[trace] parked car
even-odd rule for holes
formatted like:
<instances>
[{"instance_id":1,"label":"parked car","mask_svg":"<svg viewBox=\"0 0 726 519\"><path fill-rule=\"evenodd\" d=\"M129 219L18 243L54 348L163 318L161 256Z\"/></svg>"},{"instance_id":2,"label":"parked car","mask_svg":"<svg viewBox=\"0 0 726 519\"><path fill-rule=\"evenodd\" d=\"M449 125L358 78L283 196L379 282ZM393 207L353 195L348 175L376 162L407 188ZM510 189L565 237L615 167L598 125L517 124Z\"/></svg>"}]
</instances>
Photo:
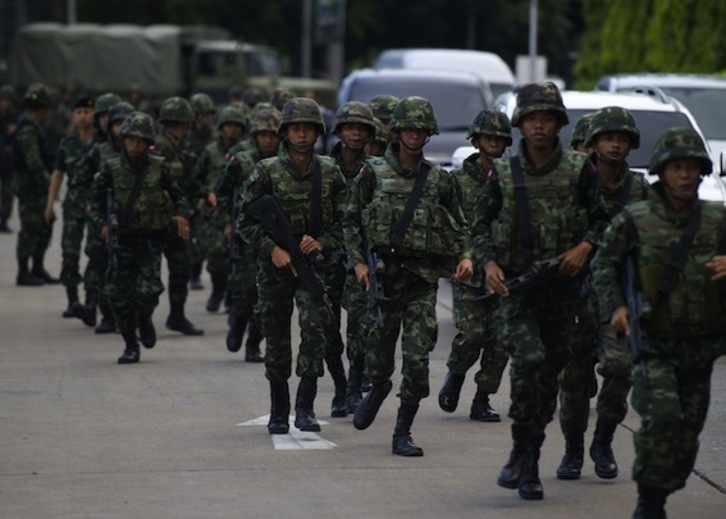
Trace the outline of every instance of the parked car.
<instances>
[{"instance_id":1,"label":"parked car","mask_svg":"<svg viewBox=\"0 0 726 519\"><path fill-rule=\"evenodd\" d=\"M407 70L383 70L363 69L352 72L343 80L338 97L338 106L353 100L368 102L377 95L389 94L400 98L413 95L423 96L430 100L435 110L440 134L432 136L424 151L427 158L444 166L449 166L454 151L463 141L471 119L481 110L492 105L492 95L488 84L476 74L460 71Z\"/></svg>"}]
</instances>

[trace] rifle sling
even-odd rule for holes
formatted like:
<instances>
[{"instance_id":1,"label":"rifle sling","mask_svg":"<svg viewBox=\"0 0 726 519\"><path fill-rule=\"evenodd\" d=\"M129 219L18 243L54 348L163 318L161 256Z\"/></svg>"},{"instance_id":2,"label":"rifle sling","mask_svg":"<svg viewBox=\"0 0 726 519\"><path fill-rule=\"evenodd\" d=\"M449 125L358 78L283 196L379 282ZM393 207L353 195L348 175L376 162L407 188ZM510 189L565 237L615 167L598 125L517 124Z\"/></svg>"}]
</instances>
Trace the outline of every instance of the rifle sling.
<instances>
[{"instance_id":1,"label":"rifle sling","mask_svg":"<svg viewBox=\"0 0 726 519\"><path fill-rule=\"evenodd\" d=\"M320 234L322 230L322 175L320 162L314 158L314 163L312 173L312 185L310 197L311 202L310 209L311 218L309 230L310 234L313 238L317 238Z\"/></svg>"},{"instance_id":2,"label":"rifle sling","mask_svg":"<svg viewBox=\"0 0 726 519\"><path fill-rule=\"evenodd\" d=\"M149 168L149 163L147 160L136 178L130 194L124 207L123 211L120 216L120 220L127 223L133 212L135 204L139 197L142 185Z\"/></svg>"},{"instance_id":3,"label":"rifle sling","mask_svg":"<svg viewBox=\"0 0 726 519\"><path fill-rule=\"evenodd\" d=\"M420 169L417 176L412 190L407 200L406 205L396 228L392 235L391 242L393 250L398 249L403 242L405 235L407 229L412 222L414 210L419 203L422 197L427 178L431 168L430 164L423 160L420 164Z\"/></svg>"},{"instance_id":4,"label":"rifle sling","mask_svg":"<svg viewBox=\"0 0 726 519\"><path fill-rule=\"evenodd\" d=\"M522 170L520 157L516 156L510 159L511 172L514 186L514 197L518 223L517 227L525 264L529 265L533 262L534 252L534 242L531 221L532 223L531 213L527 198L527 192L524 175Z\"/></svg>"},{"instance_id":5,"label":"rifle sling","mask_svg":"<svg viewBox=\"0 0 726 519\"><path fill-rule=\"evenodd\" d=\"M673 289L677 283L679 274L683 269L690 248L701 224L701 205L699 200L696 200L691 217L685 225L680 239L678 243L673 249L671 253L671 258L668 264L658 287L658 294L660 298L664 299Z\"/></svg>"}]
</instances>

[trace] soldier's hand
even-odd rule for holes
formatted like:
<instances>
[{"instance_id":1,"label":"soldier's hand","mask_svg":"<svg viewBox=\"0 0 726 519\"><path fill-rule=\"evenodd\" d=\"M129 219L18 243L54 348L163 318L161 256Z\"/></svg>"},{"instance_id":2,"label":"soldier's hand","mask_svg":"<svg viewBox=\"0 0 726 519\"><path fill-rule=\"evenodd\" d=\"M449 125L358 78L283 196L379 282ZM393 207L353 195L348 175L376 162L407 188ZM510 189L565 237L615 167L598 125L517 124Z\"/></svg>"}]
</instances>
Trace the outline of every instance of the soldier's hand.
<instances>
[{"instance_id":1,"label":"soldier's hand","mask_svg":"<svg viewBox=\"0 0 726 519\"><path fill-rule=\"evenodd\" d=\"M364 291L368 292L369 286L369 266L365 263L357 263L354 267L354 271L358 282L363 285Z\"/></svg>"},{"instance_id":2,"label":"soldier's hand","mask_svg":"<svg viewBox=\"0 0 726 519\"><path fill-rule=\"evenodd\" d=\"M109 227L108 225L104 225L101 229L101 239L102 239L104 243L108 243L109 239Z\"/></svg>"},{"instance_id":3,"label":"soldier's hand","mask_svg":"<svg viewBox=\"0 0 726 519\"><path fill-rule=\"evenodd\" d=\"M506 297L509 295L509 291L505 283L505 277L502 270L495 261L489 261L485 266L485 283L486 287L491 293L495 293L502 297Z\"/></svg>"},{"instance_id":4,"label":"soldier's hand","mask_svg":"<svg viewBox=\"0 0 726 519\"><path fill-rule=\"evenodd\" d=\"M217 205L217 200L216 193L212 192L209 192L207 196L207 201L211 207L216 209Z\"/></svg>"},{"instance_id":5,"label":"soldier's hand","mask_svg":"<svg viewBox=\"0 0 726 519\"><path fill-rule=\"evenodd\" d=\"M290 254L285 250L278 246L275 246L272 251L271 256L272 261L275 266L280 269L288 268L292 271L293 275L297 276L297 272L292 261Z\"/></svg>"},{"instance_id":6,"label":"soldier's hand","mask_svg":"<svg viewBox=\"0 0 726 519\"><path fill-rule=\"evenodd\" d=\"M457 265L454 275L454 281L457 282L465 281L471 278L474 274L474 270L473 261L470 259L462 259Z\"/></svg>"},{"instance_id":7,"label":"soldier's hand","mask_svg":"<svg viewBox=\"0 0 726 519\"><path fill-rule=\"evenodd\" d=\"M319 242L312 237L308 235L303 235L301 240L300 247L301 251L306 255L316 252L322 252L322 247Z\"/></svg>"},{"instance_id":8,"label":"soldier's hand","mask_svg":"<svg viewBox=\"0 0 726 519\"><path fill-rule=\"evenodd\" d=\"M723 256L716 256L710 261L705 264L706 268L714 272L714 274L711 279L713 280L717 280L726 278L726 256L722 255Z\"/></svg>"},{"instance_id":9,"label":"soldier's hand","mask_svg":"<svg viewBox=\"0 0 726 519\"><path fill-rule=\"evenodd\" d=\"M91 206L90 204L86 204L84 208L84 214L86 215L90 215L91 211Z\"/></svg>"},{"instance_id":10,"label":"soldier's hand","mask_svg":"<svg viewBox=\"0 0 726 519\"><path fill-rule=\"evenodd\" d=\"M228 246L231 244L232 234L232 227L231 223L227 223L225 226L224 230L224 234L226 242Z\"/></svg>"},{"instance_id":11,"label":"soldier's hand","mask_svg":"<svg viewBox=\"0 0 726 519\"><path fill-rule=\"evenodd\" d=\"M558 271L558 276L573 277L579 275L587 263L591 251L593 247L589 242L583 242L581 243L558 256L560 263Z\"/></svg>"},{"instance_id":12,"label":"soldier's hand","mask_svg":"<svg viewBox=\"0 0 726 519\"><path fill-rule=\"evenodd\" d=\"M53 207L52 205L48 207L47 206L44 212L44 218L47 224L49 225L55 221L56 219L56 215Z\"/></svg>"},{"instance_id":13,"label":"soldier's hand","mask_svg":"<svg viewBox=\"0 0 726 519\"><path fill-rule=\"evenodd\" d=\"M190 230L189 221L183 216L173 216L172 219L175 224L177 228L177 233L179 237L185 240L188 240L190 236Z\"/></svg>"},{"instance_id":14,"label":"soldier's hand","mask_svg":"<svg viewBox=\"0 0 726 519\"><path fill-rule=\"evenodd\" d=\"M630 331L629 322L629 317L628 310L627 306L619 306L613 313L610 324L617 333L622 334L629 335Z\"/></svg>"}]
</instances>

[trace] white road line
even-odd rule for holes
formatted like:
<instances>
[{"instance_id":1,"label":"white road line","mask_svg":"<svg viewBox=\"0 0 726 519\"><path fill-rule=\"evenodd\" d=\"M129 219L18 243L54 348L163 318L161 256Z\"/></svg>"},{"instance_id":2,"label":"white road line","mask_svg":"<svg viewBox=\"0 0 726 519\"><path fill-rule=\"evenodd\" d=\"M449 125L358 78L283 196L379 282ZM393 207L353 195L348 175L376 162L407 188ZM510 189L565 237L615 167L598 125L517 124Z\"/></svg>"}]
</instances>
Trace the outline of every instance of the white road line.
<instances>
[{"instance_id":1,"label":"white road line","mask_svg":"<svg viewBox=\"0 0 726 519\"><path fill-rule=\"evenodd\" d=\"M289 417L290 430L288 434L280 435L270 435L275 450L330 450L338 445L321 437L318 433L312 432L304 432L294 427L294 416ZM239 426L266 426L269 421L269 415L263 415L263 416L237 424ZM329 425L329 422L320 420L319 425Z\"/></svg>"}]
</instances>

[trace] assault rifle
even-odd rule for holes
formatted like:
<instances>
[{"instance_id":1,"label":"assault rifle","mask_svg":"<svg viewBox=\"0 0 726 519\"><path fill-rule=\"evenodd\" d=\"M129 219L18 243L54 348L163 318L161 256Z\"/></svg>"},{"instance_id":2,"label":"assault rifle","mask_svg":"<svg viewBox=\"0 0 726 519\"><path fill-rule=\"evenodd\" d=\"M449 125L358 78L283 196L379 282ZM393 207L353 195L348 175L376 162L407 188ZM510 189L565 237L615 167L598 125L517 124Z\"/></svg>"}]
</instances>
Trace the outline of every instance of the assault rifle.
<instances>
[{"instance_id":1,"label":"assault rifle","mask_svg":"<svg viewBox=\"0 0 726 519\"><path fill-rule=\"evenodd\" d=\"M369 282L367 294L371 304L376 313L376 326L380 329L383 325L383 317L381 305L383 301L387 300L384 294L383 285L379 276L381 272L385 269L385 264L375 251L368 247L366 240L364 240L364 248L366 252L366 262L368 266L368 276Z\"/></svg>"},{"instance_id":2,"label":"assault rifle","mask_svg":"<svg viewBox=\"0 0 726 519\"><path fill-rule=\"evenodd\" d=\"M113 189L109 187L106 194L106 221L108 229L108 236L107 247L109 255L109 261L112 268L117 268L118 262L116 252L121 249L119 241L119 225L118 216L115 210Z\"/></svg>"},{"instance_id":3,"label":"assault rifle","mask_svg":"<svg viewBox=\"0 0 726 519\"><path fill-rule=\"evenodd\" d=\"M649 314L651 310L650 304L641 289L638 274L635 265L635 258L631 255L625 259L623 280L625 296L627 302L629 327L630 331L627 337L629 348L633 363L638 363L645 385L648 386L649 382L645 363L645 359L649 351L647 344L647 337L641 325L641 319Z\"/></svg>"},{"instance_id":4,"label":"assault rifle","mask_svg":"<svg viewBox=\"0 0 726 519\"><path fill-rule=\"evenodd\" d=\"M523 274L507 280L505 284L508 289L510 295L520 293L547 282L555 278L559 269L560 261L558 258L550 258L550 259L533 262L529 269ZM486 305L494 304L501 298L497 293L488 293L478 298L478 300Z\"/></svg>"}]
</instances>

